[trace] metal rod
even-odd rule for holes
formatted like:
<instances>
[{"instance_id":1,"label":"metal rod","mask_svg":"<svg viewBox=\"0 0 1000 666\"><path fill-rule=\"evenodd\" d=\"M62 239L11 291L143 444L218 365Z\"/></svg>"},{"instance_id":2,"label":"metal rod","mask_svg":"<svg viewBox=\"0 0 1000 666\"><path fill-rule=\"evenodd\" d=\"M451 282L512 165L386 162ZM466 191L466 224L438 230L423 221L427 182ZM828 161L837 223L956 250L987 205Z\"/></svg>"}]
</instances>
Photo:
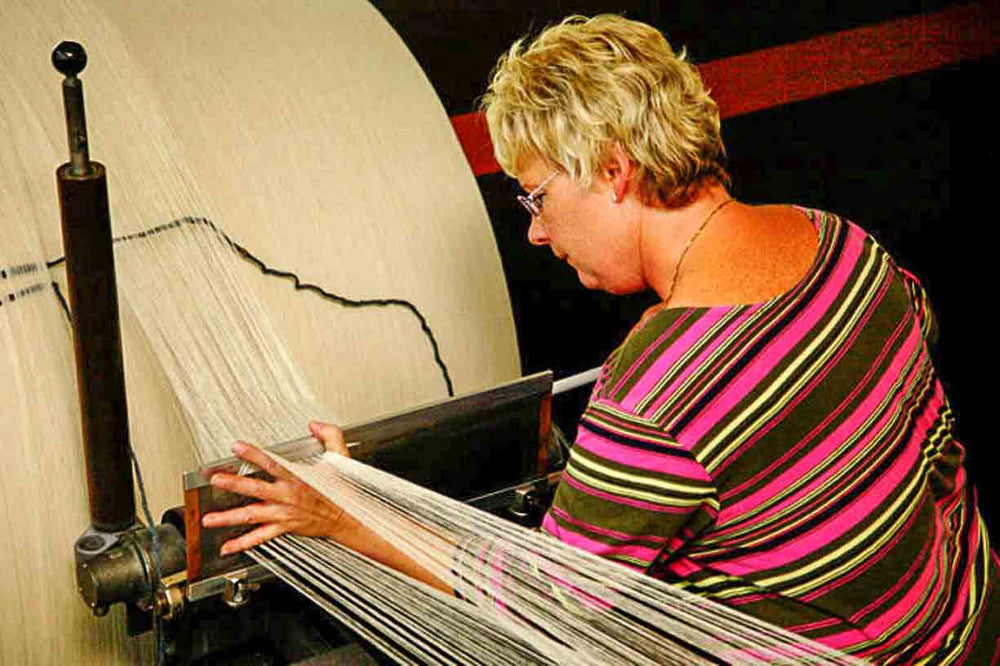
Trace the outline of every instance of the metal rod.
<instances>
[{"instance_id":1,"label":"metal rod","mask_svg":"<svg viewBox=\"0 0 1000 666\"><path fill-rule=\"evenodd\" d=\"M52 61L57 70L66 75L62 85L70 160L70 174L74 176L84 176L89 174L91 169L87 136L83 89L83 83L77 76L85 67L87 63L86 53L82 46L76 42L64 41L55 48L52 54Z\"/></svg>"},{"instance_id":2,"label":"metal rod","mask_svg":"<svg viewBox=\"0 0 1000 666\"><path fill-rule=\"evenodd\" d=\"M558 395L562 393L584 385L594 383L600 375L601 367L600 366L554 381L552 391L553 395Z\"/></svg>"}]
</instances>

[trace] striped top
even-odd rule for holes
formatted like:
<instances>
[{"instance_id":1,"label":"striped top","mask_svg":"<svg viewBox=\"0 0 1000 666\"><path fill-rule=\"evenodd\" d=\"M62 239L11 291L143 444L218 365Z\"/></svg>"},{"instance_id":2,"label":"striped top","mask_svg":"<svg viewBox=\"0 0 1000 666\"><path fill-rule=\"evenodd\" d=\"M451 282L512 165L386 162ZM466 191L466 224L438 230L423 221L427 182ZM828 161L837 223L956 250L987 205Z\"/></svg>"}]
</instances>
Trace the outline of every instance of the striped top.
<instances>
[{"instance_id":1,"label":"striped top","mask_svg":"<svg viewBox=\"0 0 1000 666\"><path fill-rule=\"evenodd\" d=\"M962 466L963 448L951 435L952 415L927 351L936 329L926 296L915 278L898 267L873 238L851 223L824 212L804 210L818 229L819 247L811 269L791 291L763 303L724 307L663 309L649 313L606 362L578 431L576 443L543 529L566 542L669 581L853 655L876 663L997 664L1000 606L996 588L1000 571Z\"/></svg>"}]
</instances>

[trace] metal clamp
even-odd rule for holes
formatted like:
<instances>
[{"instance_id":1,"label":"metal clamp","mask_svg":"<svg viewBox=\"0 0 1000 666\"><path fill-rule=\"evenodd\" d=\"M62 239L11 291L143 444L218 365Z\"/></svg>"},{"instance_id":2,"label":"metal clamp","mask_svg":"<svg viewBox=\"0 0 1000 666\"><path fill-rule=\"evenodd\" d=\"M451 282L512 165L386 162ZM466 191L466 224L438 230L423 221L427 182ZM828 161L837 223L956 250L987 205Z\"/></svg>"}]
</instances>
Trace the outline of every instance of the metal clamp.
<instances>
[{"instance_id":1,"label":"metal clamp","mask_svg":"<svg viewBox=\"0 0 1000 666\"><path fill-rule=\"evenodd\" d=\"M229 606L233 608L237 608L246 604L249 600L251 593L260 589L259 583L252 582L246 570L227 575L226 574L224 587L222 595L222 600Z\"/></svg>"}]
</instances>

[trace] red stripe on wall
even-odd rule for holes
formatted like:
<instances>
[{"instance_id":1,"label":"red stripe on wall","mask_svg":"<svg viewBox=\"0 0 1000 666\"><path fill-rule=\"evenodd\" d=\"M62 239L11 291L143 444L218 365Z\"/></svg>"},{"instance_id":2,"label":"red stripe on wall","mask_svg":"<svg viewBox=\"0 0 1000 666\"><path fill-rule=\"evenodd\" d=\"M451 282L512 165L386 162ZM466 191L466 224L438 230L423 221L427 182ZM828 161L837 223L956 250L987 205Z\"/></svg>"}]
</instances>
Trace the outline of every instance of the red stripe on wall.
<instances>
[{"instance_id":1,"label":"red stripe on wall","mask_svg":"<svg viewBox=\"0 0 1000 666\"><path fill-rule=\"evenodd\" d=\"M698 68L718 104L723 117L731 117L936 68L997 52L1000 45L1000 32L997 28L997 10L978 3L953 8L939 13L923 15L821 36L800 42L709 62Z\"/></svg>"},{"instance_id":2,"label":"red stripe on wall","mask_svg":"<svg viewBox=\"0 0 1000 666\"><path fill-rule=\"evenodd\" d=\"M1000 50L1000 3L987 2L959 6L937 13L927 14L830 34L794 43L709 62L699 66L699 70L725 118L799 101L994 54ZM479 112L453 116L452 123L475 176L493 173L501 170L494 156L485 120Z\"/></svg>"},{"instance_id":3,"label":"red stripe on wall","mask_svg":"<svg viewBox=\"0 0 1000 666\"><path fill-rule=\"evenodd\" d=\"M484 114L478 112L453 116L451 120L453 127L468 161L473 171L476 176L498 172L502 169L494 156L493 148Z\"/></svg>"}]
</instances>

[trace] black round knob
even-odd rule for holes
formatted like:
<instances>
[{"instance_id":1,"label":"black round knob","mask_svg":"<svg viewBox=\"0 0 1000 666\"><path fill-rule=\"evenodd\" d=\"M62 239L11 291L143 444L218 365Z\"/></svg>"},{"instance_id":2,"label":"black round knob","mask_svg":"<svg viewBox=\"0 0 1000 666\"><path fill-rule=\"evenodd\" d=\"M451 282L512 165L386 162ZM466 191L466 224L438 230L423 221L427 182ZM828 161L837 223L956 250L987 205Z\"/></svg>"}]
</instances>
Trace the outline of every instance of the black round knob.
<instances>
[{"instance_id":1,"label":"black round knob","mask_svg":"<svg viewBox=\"0 0 1000 666\"><path fill-rule=\"evenodd\" d=\"M87 57L86 52L81 44L71 41L64 41L55 47L52 53L52 63L59 72L66 76L74 76L78 74L86 67L87 61Z\"/></svg>"}]
</instances>

